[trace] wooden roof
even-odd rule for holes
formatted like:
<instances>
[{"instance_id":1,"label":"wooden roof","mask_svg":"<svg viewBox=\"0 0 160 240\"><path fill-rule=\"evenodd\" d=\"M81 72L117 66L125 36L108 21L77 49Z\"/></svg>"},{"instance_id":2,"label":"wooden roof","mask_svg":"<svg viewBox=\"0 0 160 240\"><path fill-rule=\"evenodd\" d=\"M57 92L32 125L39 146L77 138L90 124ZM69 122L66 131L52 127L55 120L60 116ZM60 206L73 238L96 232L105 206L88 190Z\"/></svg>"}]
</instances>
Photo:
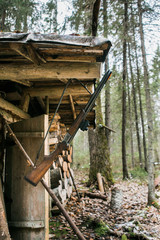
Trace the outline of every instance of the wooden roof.
<instances>
[{"instance_id":1,"label":"wooden roof","mask_svg":"<svg viewBox=\"0 0 160 240\"><path fill-rule=\"evenodd\" d=\"M69 35L41 34L36 33L0 33L0 113L7 119L11 121L16 121L20 119L36 116L46 112L46 103L49 102L49 111L50 113L54 112L58 103L63 90L69 79L72 80L64 95L59 111L62 122L69 126L72 122L74 117L79 113L80 109L84 107L90 97L90 92L94 92L94 85L96 78L99 78L101 73L101 63L104 62L106 56L112 44L107 39L94 37L89 37ZM88 114L88 118L93 126L94 123L94 111ZM86 90L83 86L83 83L87 88ZM29 109L27 106L29 103Z\"/></svg>"}]
</instances>

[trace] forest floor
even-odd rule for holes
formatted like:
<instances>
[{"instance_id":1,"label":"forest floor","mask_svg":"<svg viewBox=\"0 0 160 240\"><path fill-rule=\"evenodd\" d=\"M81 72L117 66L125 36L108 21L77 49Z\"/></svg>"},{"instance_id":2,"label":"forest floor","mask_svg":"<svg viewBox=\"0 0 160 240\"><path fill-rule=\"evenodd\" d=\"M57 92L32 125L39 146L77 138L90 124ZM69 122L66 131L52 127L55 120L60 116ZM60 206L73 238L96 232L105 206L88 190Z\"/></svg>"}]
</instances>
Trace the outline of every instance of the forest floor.
<instances>
[{"instance_id":1,"label":"forest floor","mask_svg":"<svg viewBox=\"0 0 160 240\"><path fill-rule=\"evenodd\" d=\"M136 179L126 181L116 180L115 186L122 191L123 198L121 206L119 209L113 209L110 204L111 200L111 191L108 192L106 201L99 199L90 199L92 198L82 196L79 202L75 191L73 193L65 208L86 239L91 240L97 239L101 240L106 239L115 240L120 239L124 240L131 239L145 239L160 240L160 210L159 210L152 206L147 206L147 185L145 181L141 181ZM74 232L72 230L62 214L60 214L50 218L50 239L71 239L75 240L78 239ZM90 191L98 193L94 188L90 189L85 186L88 179L87 173L83 171L74 172L76 184L80 192L86 191ZM160 197L160 188L159 190L156 190L156 194ZM160 203L160 199L157 201Z\"/></svg>"}]
</instances>

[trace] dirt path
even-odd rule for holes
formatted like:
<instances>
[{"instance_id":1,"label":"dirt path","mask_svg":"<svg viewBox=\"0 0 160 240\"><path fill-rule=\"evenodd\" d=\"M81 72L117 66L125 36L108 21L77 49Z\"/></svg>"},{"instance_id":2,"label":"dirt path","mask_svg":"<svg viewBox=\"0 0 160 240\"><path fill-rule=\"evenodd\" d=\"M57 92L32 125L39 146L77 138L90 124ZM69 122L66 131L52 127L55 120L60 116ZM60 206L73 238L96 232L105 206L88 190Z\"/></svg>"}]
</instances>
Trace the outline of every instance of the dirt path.
<instances>
[{"instance_id":1,"label":"dirt path","mask_svg":"<svg viewBox=\"0 0 160 240\"><path fill-rule=\"evenodd\" d=\"M88 240L99 239L110 239L112 240L117 239L121 239L121 236L129 231L130 238L127 239L147 239L160 240L160 211L153 207L147 207L147 185L139 181L133 180L128 181L120 181L115 184L117 188L122 190L123 199L121 209L113 210L110 205L111 197L109 193L108 196L107 201L96 199L91 199L87 197L82 197L79 202L74 192L71 198L66 205L66 209L76 224L84 235ZM51 224L50 229L52 234L50 239L72 239L76 240L77 238L62 215L59 215L51 218ZM77 185L80 190L86 189L85 182L86 175L80 172L75 174L76 178ZM142 234L138 236L140 237L133 238L133 234L138 233ZM160 191L156 193L160 195ZM112 233L108 233L111 229Z\"/></svg>"}]
</instances>

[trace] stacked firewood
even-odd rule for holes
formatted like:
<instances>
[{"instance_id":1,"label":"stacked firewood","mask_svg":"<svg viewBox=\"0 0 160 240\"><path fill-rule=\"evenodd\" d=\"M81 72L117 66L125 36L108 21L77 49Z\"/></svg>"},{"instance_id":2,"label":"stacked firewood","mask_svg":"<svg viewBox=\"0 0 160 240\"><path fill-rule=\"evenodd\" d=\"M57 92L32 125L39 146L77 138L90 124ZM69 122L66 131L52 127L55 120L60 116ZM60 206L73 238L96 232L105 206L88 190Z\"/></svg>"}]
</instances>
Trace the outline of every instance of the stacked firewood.
<instances>
[{"instance_id":1,"label":"stacked firewood","mask_svg":"<svg viewBox=\"0 0 160 240\"><path fill-rule=\"evenodd\" d=\"M57 113L55 116L50 128L49 133L50 131L49 144L50 148L50 152L54 151L56 146L63 138L66 133L67 130L66 129L65 125L60 123L60 115ZM50 124L53 117L53 114L50 114L49 117L49 124Z\"/></svg>"},{"instance_id":2,"label":"stacked firewood","mask_svg":"<svg viewBox=\"0 0 160 240\"><path fill-rule=\"evenodd\" d=\"M71 174L73 175L73 171L70 167L71 161L72 163L72 146L69 145L67 150L63 150L62 152L53 163L50 173L50 177L51 187L56 195L62 203L66 202L67 198L70 198L72 192L72 188L73 184ZM58 143L63 140L64 137L67 131L65 125L59 122L60 118L59 114L56 114L54 120L51 125L50 130L50 137L49 142L50 148L50 152L54 151ZM50 122L53 116L50 115ZM52 206L53 208L54 204L52 201Z\"/></svg>"}]
</instances>

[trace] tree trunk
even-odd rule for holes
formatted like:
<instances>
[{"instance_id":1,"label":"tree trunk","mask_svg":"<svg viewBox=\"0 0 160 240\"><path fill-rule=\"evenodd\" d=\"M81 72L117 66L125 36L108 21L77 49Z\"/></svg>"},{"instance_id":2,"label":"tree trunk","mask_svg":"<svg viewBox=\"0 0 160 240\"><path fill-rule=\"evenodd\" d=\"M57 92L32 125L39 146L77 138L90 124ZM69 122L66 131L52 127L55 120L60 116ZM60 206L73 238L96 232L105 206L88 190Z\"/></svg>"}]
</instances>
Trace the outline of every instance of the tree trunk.
<instances>
[{"instance_id":1,"label":"tree trunk","mask_svg":"<svg viewBox=\"0 0 160 240\"><path fill-rule=\"evenodd\" d=\"M127 164L126 153L126 78L127 68L126 63L127 65L126 56L127 47L126 47L127 29L128 18L127 14L128 8L128 3L126 0L124 3L124 31L123 48L123 74L122 91L122 159L123 175L123 179L127 178L129 177L128 172Z\"/></svg>"},{"instance_id":2,"label":"tree trunk","mask_svg":"<svg viewBox=\"0 0 160 240\"><path fill-rule=\"evenodd\" d=\"M139 20L139 26L141 42L141 47L143 63L144 79L145 92L146 100L147 115L148 135L148 179L148 203L150 206L155 199L155 194L154 177L155 168L154 170L153 148L153 128L152 109L151 105L150 88L149 79L148 68L147 64L145 47L144 42L144 35L142 21L142 13L141 0L138 0L138 4Z\"/></svg>"},{"instance_id":3,"label":"tree trunk","mask_svg":"<svg viewBox=\"0 0 160 240\"><path fill-rule=\"evenodd\" d=\"M131 147L131 156L132 168L136 167L135 166L134 152L133 141L133 131L132 127L133 123L132 117L131 104L131 100L130 93L129 88L130 90L129 85L129 81L127 76L127 82L128 98L128 104L129 108L128 106L129 110L128 108L129 114L129 118L130 126L129 124L130 129L131 143L130 141Z\"/></svg>"},{"instance_id":4,"label":"tree trunk","mask_svg":"<svg viewBox=\"0 0 160 240\"><path fill-rule=\"evenodd\" d=\"M140 111L141 122L142 130L143 147L144 155L145 169L147 172L147 153L146 140L146 136L144 124L144 116L143 111L142 100L140 84L140 76L138 60L137 49L135 34L135 29L133 25L133 40L134 38L133 42L135 54L136 65L137 79L137 85L139 101ZM133 12L132 11L132 16L133 22L134 22L133 16ZM131 12L132 10L132 9L131 7Z\"/></svg>"},{"instance_id":5,"label":"tree trunk","mask_svg":"<svg viewBox=\"0 0 160 240\"><path fill-rule=\"evenodd\" d=\"M96 0L94 3L93 7L92 22L92 36L96 36L97 34L98 22L98 18L100 6L100 1L102 0Z\"/></svg>"},{"instance_id":6,"label":"tree trunk","mask_svg":"<svg viewBox=\"0 0 160 240\"><path fill-rule=\"evenodd\" d=\"M132 60L131 58L130 47L128 43L128 47L129 63L130 68L131 80L132 88L133 98L134 106L135 118L136 128L137 144L139 156L139 161L141 169L143 166L142 158L141 149L141 144L139 130L139 121L137 107L136 89L134 79L132 65Z\"/></svg>"},{"instance_id":7,"label":"tree trunk","mask_svg":"<svg viewBox=\"0 0 160 240\"><path fill-rule=\"evenodd\" d=\"M1 31L3 32L5 29L5 22L6 14L6 10L4 8L2 11L1 24Z\"/></svg>"},{"instance_id":8,"label":"tree trunk","mask_svg":"<svg viewBox=\"0 0 160 240\"><path fill-rule=\"evenodd\" d=\"M96 0L86 0L85 3L85 13L84 28L84 35L91 35L92 33L92 24L93 8ZM94 29L94 36L96 36L96 35L97 31L96 33Z\"/></svg>"},{"instance_id":9,"label":"tree trunk","mask_svg":"<svg viewBox=\"0 0 160 240\"><path fill-rule=\"evenodd\" d=\"M89 132L88 137L89 135L89 141L90 159L90 163L89 182L91 183L95 182L97 179L97 173L99 172L104 176L107 181L109 185L113 184L113 179L111 165L108 152L106 145L107 139L106 141L105 133L105 129L103 128L97 127L96 130L91 130L90 128Z\"/></svg>"},{"instance_id":10,"label":"tree trunk","mask_svg":"<svg viewBox=\"0 0 160 240\"><path fill-rule=\"evenodd\" d=\"M111 123L110 115L111 111L110 106L110 80L105 88L105 125L109 127L110 127ZM108 14L107 10L108 6L108 1L104 0L103 1L103 35L106 39L108 36ZM106 127L105 132L107 140L107 145L109 156L110 154L110 147L111 135L111 131L109 131ZM109 67L109 59L107 55L105 62L105 70L106 72Z\"/></svg>"},{"instance_id":11,"label":"tree trunk","mask_svg":"<svg viewBox=\"0 0 160 240\"><path fill-rule=\"evenodd\" d=\"M100 128L100 124L103 124L103 120L101 106L101 98L99 94L96 104L97 104L96 109L96 130L89 130L88 136L89 138L90 161L90 165L89 182L91 183L96 181L97 179L97 173L101 173L105 178L107 181L109 185L113 184L113 179L110 160L108 149L107 146L107 140L105 134L105 128L101 127ZM96 0L92 0L93 3ZM95 31L93 35L96 35Z\"/></svg>"}]
</instances>

